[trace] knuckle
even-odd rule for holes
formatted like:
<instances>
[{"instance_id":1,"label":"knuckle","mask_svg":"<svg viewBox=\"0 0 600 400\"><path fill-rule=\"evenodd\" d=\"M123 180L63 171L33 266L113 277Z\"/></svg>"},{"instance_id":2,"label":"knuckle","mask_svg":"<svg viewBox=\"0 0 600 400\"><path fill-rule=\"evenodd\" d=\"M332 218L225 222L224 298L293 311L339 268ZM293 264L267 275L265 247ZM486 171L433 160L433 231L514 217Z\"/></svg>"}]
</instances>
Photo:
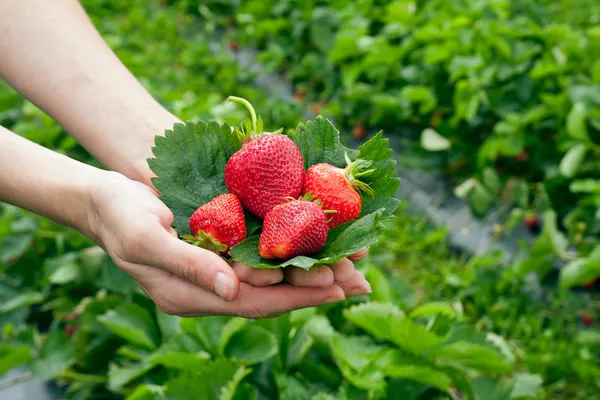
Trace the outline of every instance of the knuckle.
<instances>
[{"instance_id":1,"label":"knuckle","mask_svg":"<svg viewBox=\"0 0 600 400\"><path fill-rule=\"evenodd\" d=\"M174 262L175 269L174 273L179 276L190 282L195 284L199 284L201 280L202 273L198 263L191 259L187 257L180 257Z\"/></svg>"}]
</instances>

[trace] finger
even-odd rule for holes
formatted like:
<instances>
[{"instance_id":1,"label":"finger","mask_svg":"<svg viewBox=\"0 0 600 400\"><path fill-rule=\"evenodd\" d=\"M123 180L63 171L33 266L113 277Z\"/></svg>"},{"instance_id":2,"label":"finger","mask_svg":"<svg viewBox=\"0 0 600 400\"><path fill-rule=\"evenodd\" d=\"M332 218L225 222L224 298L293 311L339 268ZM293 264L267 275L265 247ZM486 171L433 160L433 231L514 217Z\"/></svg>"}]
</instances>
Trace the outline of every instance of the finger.
<instances>
[{"instance_id":1,"label":"finger","mask_svg":"<svg viewBox=\"0 0 600 400\"><path fill-rule=\"evenodd\" d=\"M192 317L214 315L232 315L247 318L265 318L277 316L298 309L323 305L344 300L345 296L343 290L338 286L334 285L327 288L297 288L289 284L257 287L241 282L239 295L234 301L228 302L209 292L175 276L167 285L161 285L159 290L151 291L154 300L161 309L170 314L175 314L186 317Z\"/></svg>"},{"instance_id":2,"label":"finger","mask_svg":"<svg viewBox=\"0 0 600 400\"><path fill-rule=\"evenodd\" d=\"M336 283L345 283L350 281L355 275L356 271L352 262L349 259L345 258L333 263L330 267L334 274L334 279Z\"/></svg>"},{"instance_id":3,"label":"finger","mask_svg":"<svg viewBox=\"0 0 600 400\"><path fill-rule=\"evenodd\" d=\"M138 281L143 290L152 298L160 310L168 314L177 315L186 317L216 315L232 315L250 318L257 318L272 317L301 308L312 307L345 300L344 292L340 286L333 285L327 288L298 288L289 284L260 287L256 287L246 283L241 283L239 294L234 301L228 302L213 293L180 278L166 271L156 268L127 262L127 272Z\"/></svg>"},{"instance_id":4,"label":"finger","mask_svg":"<svg viewBox=\"0 0 600 400\"><path fill-rule=\"evenodd\" d=\"M286 280L288 282L294 286L299 287L307 287L326 288L332 286L334 282L334 275L331 269L328 266L320 265L318 266L314 266L309 270L296 267L286 267L283 272Z\"/></svg>"},{"instance_id":5,"label":"finger","mask_svg":"<svg viewBox=\"0 0 600 400\"><path fill-rule=\"evenodd\" d=\"M232 267L241 282L247 283L253 286L267 286L283 281L283 274L281 268L271 269L255 269L238 262L234 262Z\"/></svg>"},{"instance_id":6,"label":"finger","mask_svg":"<svg viewBox=\"0 0 600 400\"><path fill-rule=\"evenodd\" d=\"M147 253L140 257L143 263L171 272L171 273L205 289L213 292L227 301L232 301L237 295L239 291L239 280L236 274L226 262L216 254L201 248L193 246L180 240L164 229L148 237L146 244Z\"/></svg>"},{"instance_id":7,"label":"finger","mask_svg":"<svg viewBox=\"0 0 600 400\"><path fill-rule=\"evenodd\" d=\"M297 287L288 284L276 285L264 287L254 287L246 284L242 284L239 297L233 302L224 304L226 310L231 310L237 315L249 318L265 318L278 316L294 310L322 305L341 301L345 299L344 291L337 285L332 285L326 288L319 288Z\"/></svg>"},{"instance_id":8,"label":"finger","mask_svg":"<svg viewBox=\"0 0 600 400\"><path fill-rule=\"evenodd\" d=\"M352 279L344 283L336 283L336 285L340 286L344 292L346 297L350 297L355 296L364 295L368 294L372 292L371 287L369 283L364 276L360 271L355 271L355 274Z\"/></svg>"},{"instance_id":9,"label":"finger","mask_svg":"<svg viewBox=\"0 0 600 400\"><path fill-rule=\"evenodd\" d=\"M348 259L355 262L358 261L362 260L368 254L369 250L370 249L366 249L349 256Z\"/></svg>"}]
</instances>

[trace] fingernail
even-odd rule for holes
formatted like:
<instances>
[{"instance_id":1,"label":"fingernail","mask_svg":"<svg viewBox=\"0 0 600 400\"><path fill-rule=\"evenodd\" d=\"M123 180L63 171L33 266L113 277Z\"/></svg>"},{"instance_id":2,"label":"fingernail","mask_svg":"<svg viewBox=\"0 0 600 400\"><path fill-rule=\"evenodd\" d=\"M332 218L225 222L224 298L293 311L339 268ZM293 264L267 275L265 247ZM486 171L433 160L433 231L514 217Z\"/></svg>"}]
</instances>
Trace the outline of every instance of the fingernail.
<instances>
[{"instance_id":1,"label":"fingernail","mask_svg":"<svg viewBox=\"0 0 600 400\"><path fill-rule=\"evenodd\" d=\"M345 300L345 298L344 296L334 295L336 296L327 297L329 298L325 299L324 304L328 304L338 302Z\"/></svg>"},{"instance_id":2,"label":"fingernail","mask_svg":"<svg viewBox=\"0 0 600 400\"><path fill-rule=\"evenodd\" d=\"M371 293L372 291L371 287L369 283L365 281L362 285L354 288L349 291L348 295L350 296L354 296L365 295Z\"/></svg>"},{"instance_id":3,"label":"fingernail","mask_svg":"<svg viewBox=\"0 0 600 400\"><path fill-rule=\"evenodd\" d=\"M230 302L233 298L235 285L232 279L227 275L221 272L219 272L216 276L213 287L214 292L225 300Z\"/></svg>"}]
</instances>

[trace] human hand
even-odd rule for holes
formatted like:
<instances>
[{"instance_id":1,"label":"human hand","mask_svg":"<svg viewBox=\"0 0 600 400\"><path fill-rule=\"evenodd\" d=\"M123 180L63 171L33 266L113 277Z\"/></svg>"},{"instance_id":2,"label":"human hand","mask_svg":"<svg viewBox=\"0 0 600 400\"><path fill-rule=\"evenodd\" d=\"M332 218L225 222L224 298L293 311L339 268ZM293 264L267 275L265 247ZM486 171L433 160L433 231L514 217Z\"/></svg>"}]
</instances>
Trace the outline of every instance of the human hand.
<instances>
[{"instance_id":1,"label":"human hand","mask_svg":"<svg viewBox=\"0 0 600 400\"><path fill-rule=\"evenodd\" d=\"M89 217L90 234L108 253L119 267L130 275L163 312L182 316L233 315L251 318L270 317L301 308L315 306L343 300L346 296L369 293L371 289L361 273L355 270L351 261L343 259L331 267L317 267L308 272L297 268L285 269L285 277L289 283L273 285L284 278L282 269L256 270L236 262L231 266L216 254L180 241L171 226L174 217L169 209L158 199L154 191L141 183L130 180L119 174L106 173L106 177L93 185L91 196L92 211ZM357 254L355 259L365 255Z\"/></svg>"}]
</instances>

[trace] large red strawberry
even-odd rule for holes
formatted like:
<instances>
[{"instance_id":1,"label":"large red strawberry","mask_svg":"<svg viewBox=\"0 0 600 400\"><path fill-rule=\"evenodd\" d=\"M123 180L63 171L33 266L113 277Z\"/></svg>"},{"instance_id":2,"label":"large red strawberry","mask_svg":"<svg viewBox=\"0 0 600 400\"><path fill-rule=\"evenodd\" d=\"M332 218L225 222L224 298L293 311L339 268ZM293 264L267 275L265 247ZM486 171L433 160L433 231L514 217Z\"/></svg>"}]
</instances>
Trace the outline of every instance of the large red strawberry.
<instances>
[{"instance_id":1,"label":"large red strawberry","mask_svg":"<svg viewBox=\"0 0 600 400\"><path fill-rule=\"evenodd\" d=\"M223 254L227 254L230 248L237 244L246 238L246 227L243 209L241 203L235 194L221 194L197 209L190 218L189 222L189 226L192 237L183 237L188 241L215 252Z\"/></svg>"},{"instance_id":2,"label":"large red strawberry","mask_svg":"<svg viewBox=\"0 0 600 400\"><path fill-rule=\"evenodd\" d=\"M252 117L252 124L247 124L245 134L237 130L243 141L242 147L239 151L232 155L226 165L224 179L229 192L236 194L245 208L258 217L264 219L268 212L276 206L285 202L286 197L299 198L302 189L304 169L304 163L300 151L294 142L286 136L281 134L281 130L271 133L262 132L262 120L258 119L250 103L243 99L231 96L228 100L240 103L247 107Z\"/></svg>"},{"instance_id":3,"label":"large red strawberry","mask_svg":"<svg viewBox=\"0 0 600 400\"><path fill-rule=\"evenodd\" d=\"M287 259L301 255L308 255L316 253L324 247L327 239L328 231L326 214L318 203L304 200L292 200L273 208L267 215L264 221L263 228L259 243L259 252L261 257L269 259Z\"/></svg>"},{"instance_id":4,"label":"large red strawberry","mask_svg":"<svg viewBox=\"0 0 600 400\"><path fill-rule=\"evenodd\" d=\"M329 228L331 229L356 218L360 215L362 206L362 200L358 191L363 191L369 194L373 195L372 189L365 183L359 180L359 177L366 176L374 172L374 169L365 169L371 166L372 162L359 159L352 163L346 155L348 166L344 169L338 168L330 164L316 164L310 167L306 172L304 179L304 185L303 194L310 194L323 203L323 208L327 210L332 210L336 211L329 221Z\"/></svg>"}]
</instances>

